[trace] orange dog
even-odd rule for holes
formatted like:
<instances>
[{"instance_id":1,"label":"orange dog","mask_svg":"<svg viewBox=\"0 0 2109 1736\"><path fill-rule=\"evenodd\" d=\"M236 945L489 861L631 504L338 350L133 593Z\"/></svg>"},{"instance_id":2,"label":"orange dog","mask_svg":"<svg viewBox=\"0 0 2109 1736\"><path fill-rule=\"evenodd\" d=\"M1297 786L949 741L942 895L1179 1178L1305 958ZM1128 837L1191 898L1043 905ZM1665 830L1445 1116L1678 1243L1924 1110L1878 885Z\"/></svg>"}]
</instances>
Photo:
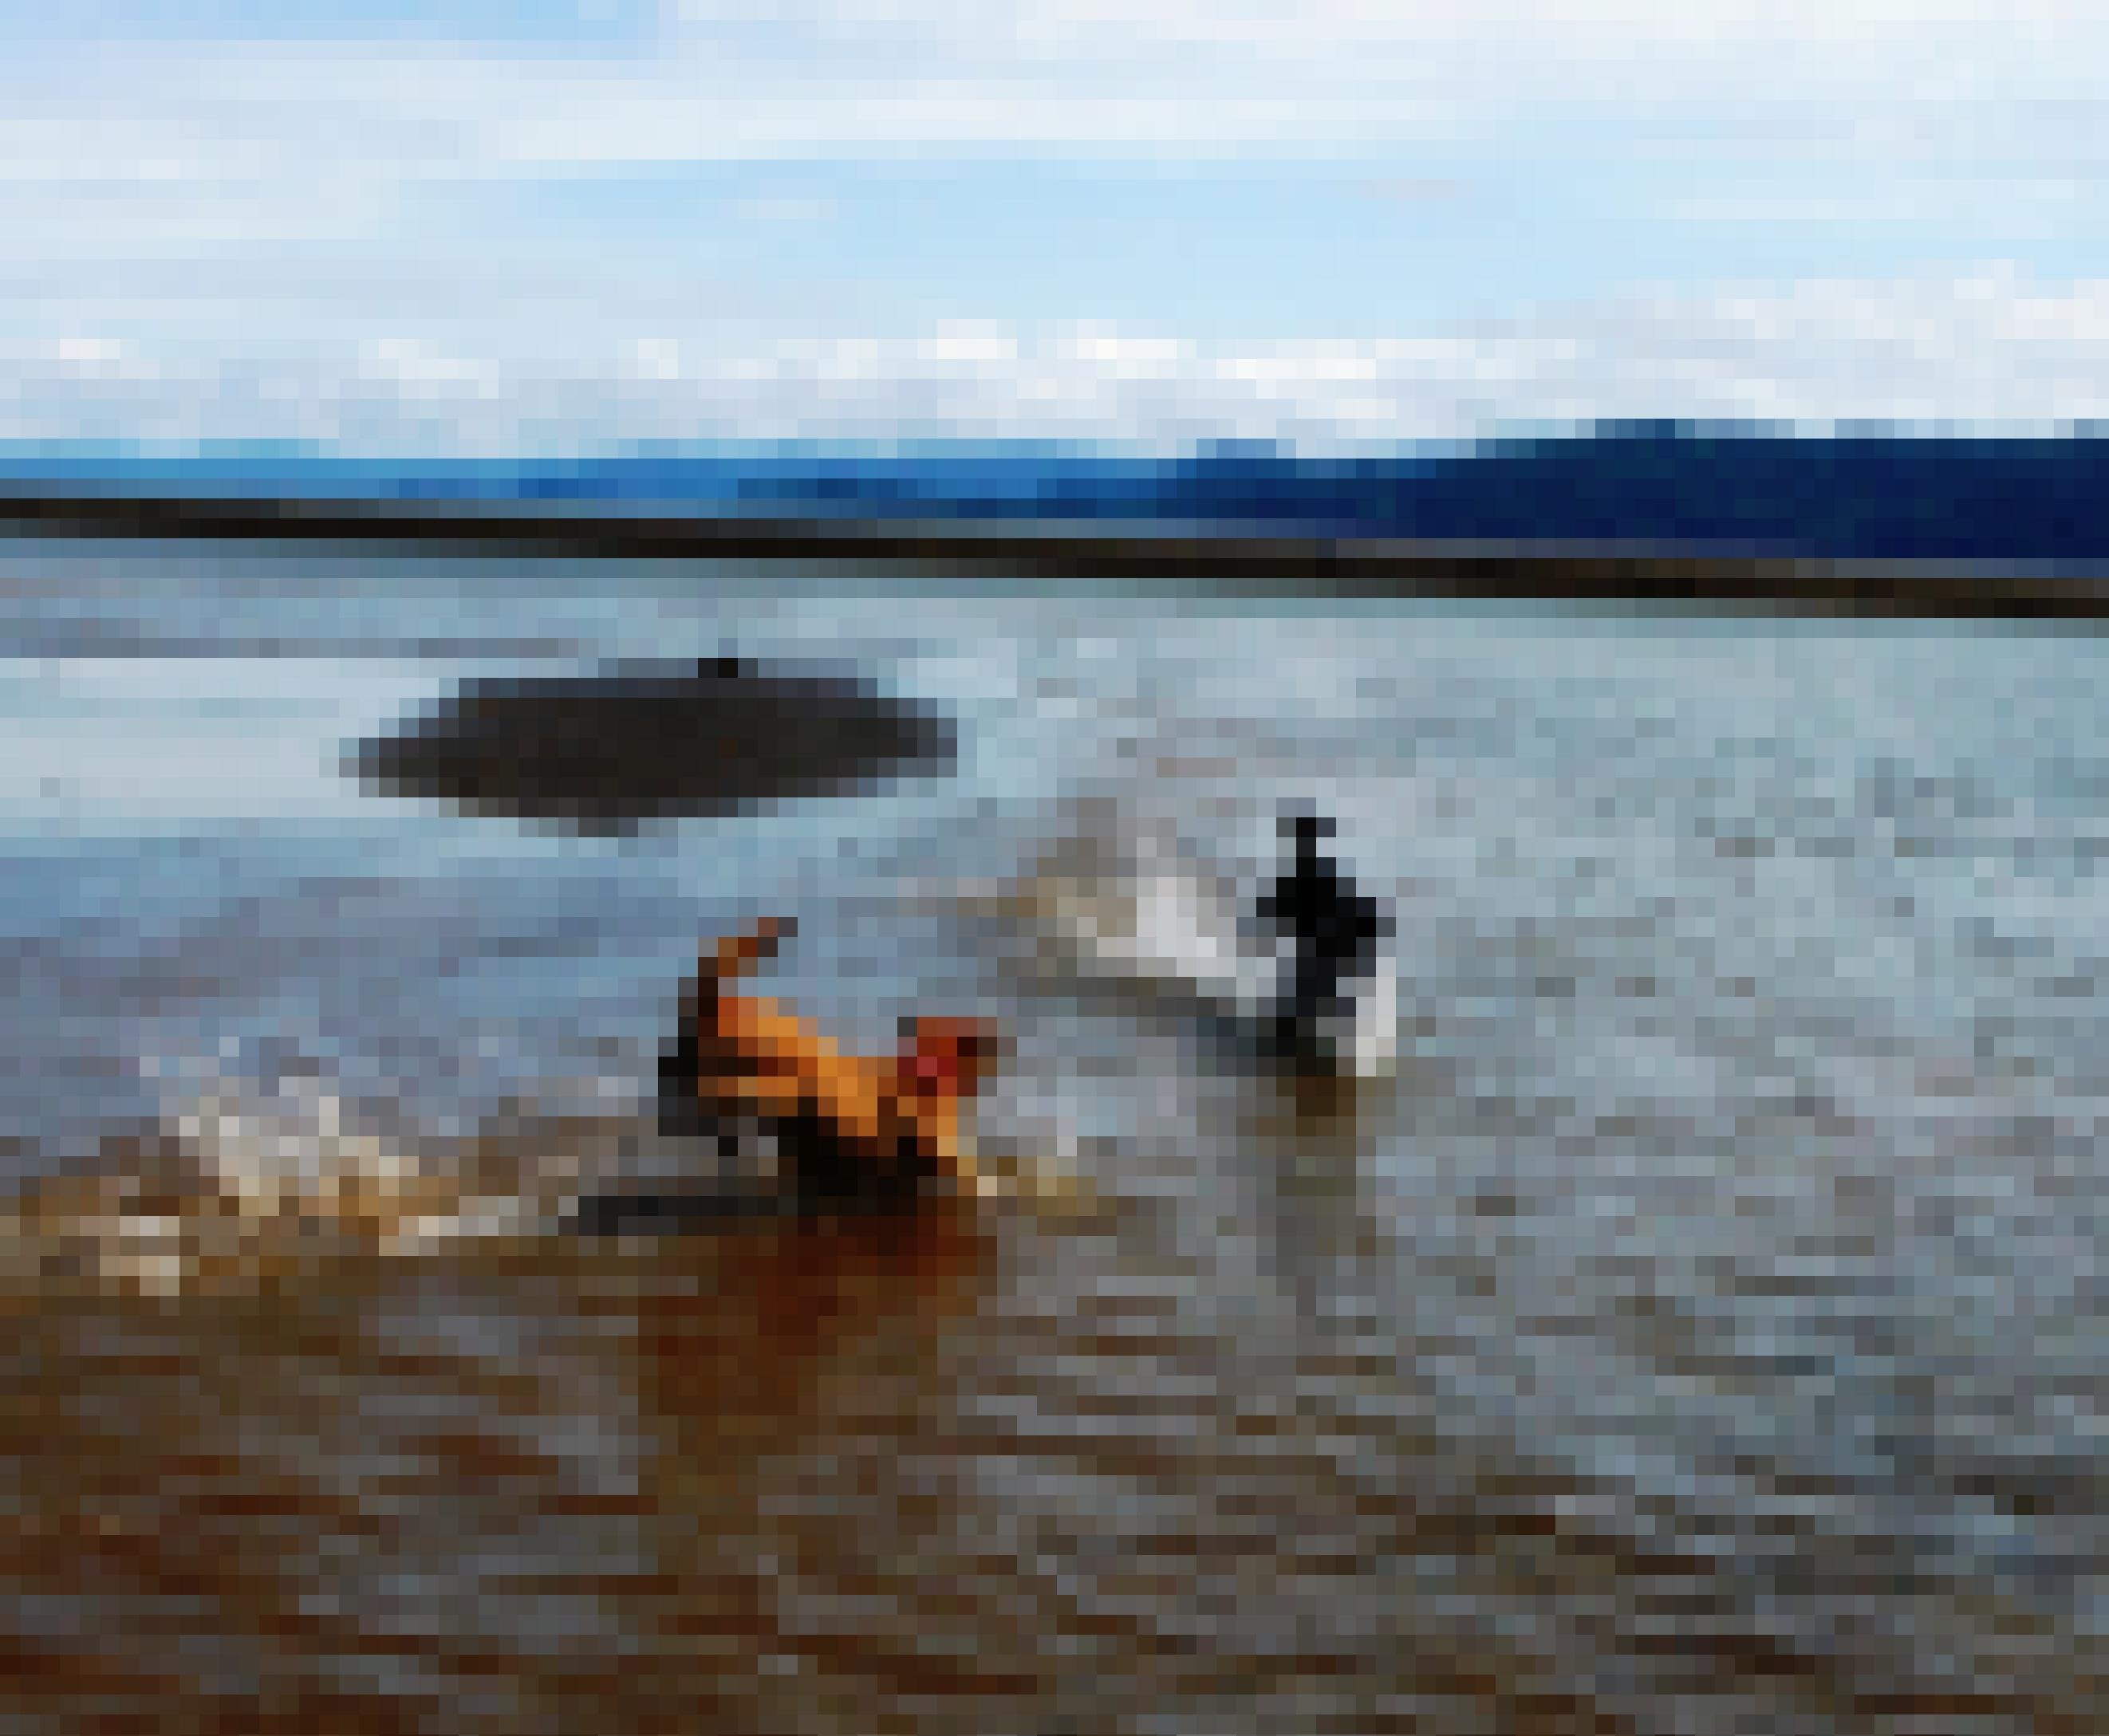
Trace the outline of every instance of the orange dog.
<instances>
[{"instance_id":1,"label":"orange dog","mask_svg":"<svg viewBox=\"0 0 2109 1736\"><path fill-rule=\"evenodd\" d=\"M717 1121L753 1117L775 1130L801 1195L813 1203L872 1202L905 1196L933 1179L972 1185L973 1169L960 1131L961 1105L978 1093L994 1065L997 1046L991 1029L982 1020L919 1018L909 1027L910 1044L898 1056L878 1057L849 1053L771 999L730 994L726 985L774 951L794 929L791 922L770 918L745 933L725 937L702 956L693 995L684 1002L677 1046L662 1073L667 1096Z\"/></svg>"}]
</instances>

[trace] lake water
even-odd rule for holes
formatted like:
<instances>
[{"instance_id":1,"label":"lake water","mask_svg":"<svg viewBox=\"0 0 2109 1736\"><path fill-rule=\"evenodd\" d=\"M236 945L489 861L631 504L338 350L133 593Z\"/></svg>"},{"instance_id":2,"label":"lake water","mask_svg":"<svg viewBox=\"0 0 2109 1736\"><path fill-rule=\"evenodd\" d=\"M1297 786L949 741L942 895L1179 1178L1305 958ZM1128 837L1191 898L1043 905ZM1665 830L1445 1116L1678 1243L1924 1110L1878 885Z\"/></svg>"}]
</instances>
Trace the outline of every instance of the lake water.
<instances>
[{"instance_id":1,"label":"lake water","mask_svg":"<svg viewBox=\"0 0 2109 1736\"><path fill-rule=\"evenodd\" d=\"M770 986L848 1040L881 1048L908 1009L991 1012L1012 1039L978 1131L1012 1166L1075 1179L1067 1204L1024 1190L874 1221L779 1223L603 1246L539 1229L386 1256L318 1252L251 1281L119 1283L115 1265L17 1259L5 1293L0 1650L21 1727L1064 1731L2091 1730L2106 1724L2104 1033L2109 761L2098 726L2105 643L2093 636L1005 585L905 574L22 540L0 541L1 1134L22 1197L242 1138L294 1170L354 1128L372 1148L543 1175L585 1152L634 1152L680 981L702 939L766 910L801 919ZM757 812L598 836L372 791L341 769L346 746L481 678L727 655L855 672L959 720L958 766ZM1262 1073L1176 1008L1066 980L983 895L1082 827L1161 828L1247 885L1271 867L1280 807L1321 802L1358 877L1395 902L1407 1033L1397 1079L1334 1093Z\"/></svg>"}]
</instances>

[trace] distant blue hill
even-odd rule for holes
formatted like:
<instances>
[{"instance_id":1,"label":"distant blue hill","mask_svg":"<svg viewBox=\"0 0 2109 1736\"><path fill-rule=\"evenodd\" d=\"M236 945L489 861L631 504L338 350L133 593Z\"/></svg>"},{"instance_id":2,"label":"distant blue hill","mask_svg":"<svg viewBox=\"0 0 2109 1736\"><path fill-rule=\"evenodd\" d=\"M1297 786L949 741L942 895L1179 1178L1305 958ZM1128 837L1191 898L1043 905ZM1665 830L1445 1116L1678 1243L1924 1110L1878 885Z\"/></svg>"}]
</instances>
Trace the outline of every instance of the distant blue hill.
<instances>
[{"instance_id":1,"label":"distant blue hill","mask_svg":"<svg viewBox=\"0 0 2109 1736\"><path fill-rule=\"evenodd\" d=\"M2109 558L2109 438L1842 436L1816 439L1642 426L1583 435L1352 458L1302 458L1268 446L1217 445L1170 458L1023 443L878 451L796 446L656 450L572 461L383 462L250 447L165 458L88 449L0 452L0 485L17 490L250 495L472 503L583 512L695 512L883 519L942 519L1481 542L1652 544L1730 554L2060 564Z\"/></svg>"}]
</instances>

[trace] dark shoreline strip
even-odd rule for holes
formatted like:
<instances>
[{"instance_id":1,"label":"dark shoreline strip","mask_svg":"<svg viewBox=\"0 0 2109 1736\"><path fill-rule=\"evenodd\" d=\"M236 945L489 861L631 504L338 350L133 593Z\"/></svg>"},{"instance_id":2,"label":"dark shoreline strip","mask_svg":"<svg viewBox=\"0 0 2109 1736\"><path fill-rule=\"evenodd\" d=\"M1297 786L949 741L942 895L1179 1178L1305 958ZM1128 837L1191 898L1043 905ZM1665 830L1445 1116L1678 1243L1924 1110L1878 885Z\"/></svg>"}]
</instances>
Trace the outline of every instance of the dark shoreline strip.
<instances>
[{"instance_id":1,"label":"dark shoreline strip","mask_svg":"<svg viewBox=\"0 0 2109 1736\"><path fill-rule=\"evenodd\" d=\"M1440 598L1570 601L1738 611L2021 620L2109 620L2109 563L2101 574L2018 565L1740 557L1638 546L1443 543L1403 539L955 521L578 513L486 509L424 503L99 494L34 495L0 490L0 527L64 536L410 543L475 552L582 557L901 562L948 576L1188 581L1204 593L1251 588Z\"/></svg>"}]
</instances>

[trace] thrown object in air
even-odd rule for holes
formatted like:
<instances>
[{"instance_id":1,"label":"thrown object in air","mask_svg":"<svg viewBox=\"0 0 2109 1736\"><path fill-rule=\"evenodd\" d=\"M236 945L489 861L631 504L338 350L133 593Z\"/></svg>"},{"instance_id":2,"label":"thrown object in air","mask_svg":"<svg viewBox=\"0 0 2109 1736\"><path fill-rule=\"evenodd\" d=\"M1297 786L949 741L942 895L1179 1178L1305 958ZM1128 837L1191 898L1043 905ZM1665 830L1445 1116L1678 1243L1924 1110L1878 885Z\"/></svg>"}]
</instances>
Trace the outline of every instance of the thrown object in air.
<instances>
[{"instance_id":1,"label":"thrown object in air","mask_svg":"<svg viewBox=\"0 0 2109 1736\"><path fill-rule=\"evenodd\" d=\"M729 657L693 665L615 665L588 676L542 676L473 681L391 733L359 743L347 756L346 770L379 792L442 798L470 812L557 822L581 832L624 832L650 820L738 814L806 796L856 792L907 768L949 769L957 751L951 722L928 706L886 697L861 679L765 670Z\"/></svg>"}]
</instances>

